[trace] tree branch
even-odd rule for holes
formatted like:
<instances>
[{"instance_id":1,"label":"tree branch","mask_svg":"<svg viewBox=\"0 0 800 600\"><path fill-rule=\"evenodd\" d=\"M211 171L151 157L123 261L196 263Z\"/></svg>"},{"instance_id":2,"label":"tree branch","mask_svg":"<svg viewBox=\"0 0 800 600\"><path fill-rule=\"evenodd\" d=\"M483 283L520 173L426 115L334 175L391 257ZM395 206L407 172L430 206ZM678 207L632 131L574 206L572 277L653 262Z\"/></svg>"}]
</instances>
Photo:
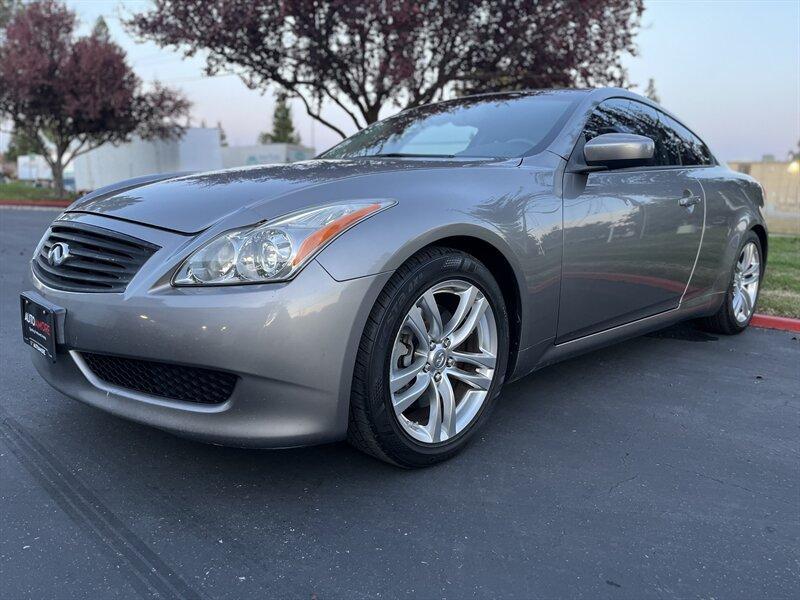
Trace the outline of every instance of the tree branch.
<instances>
[{"instance_id":1,"label":"tree branch","mask_svg":"<svg viewBox=\"0 0 800 600\"><path fill-rule=\"evenodd\" d=\"M306 98L299 92L295 92L304 104L307 114L313 118L329 128L338 134L344 139L348 136L340 129L322 117L319 112L315 113L312 110L310 104Z\"/></svg>"},{"instance_id":2,"label":"tree branch","mask_svg":"<svg viewBox=\"0 0 800 600\"><path fill-rule=\"evenodd\" d=\"M361 124L358 119L356 115L346 107L342 101L335 95L331 93L328 89L324 89L324 94L327 96L345 112L351 119L355 125L359 130L365 127L365 125Z\"/></svg>"}]
</instances>

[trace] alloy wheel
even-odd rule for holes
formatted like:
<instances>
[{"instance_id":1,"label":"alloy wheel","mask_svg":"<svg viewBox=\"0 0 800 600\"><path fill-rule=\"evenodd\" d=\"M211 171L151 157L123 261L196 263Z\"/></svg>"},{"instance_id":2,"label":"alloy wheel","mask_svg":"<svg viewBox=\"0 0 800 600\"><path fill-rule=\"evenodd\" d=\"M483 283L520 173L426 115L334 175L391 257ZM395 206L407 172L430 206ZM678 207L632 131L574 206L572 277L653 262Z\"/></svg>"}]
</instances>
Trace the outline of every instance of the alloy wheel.
<instances>
[{"instance_id":1,"label":"alloy wheel","mask_svg":"<svg viewBox=\"0 0 800 600\"><path fill-rule=\"evenodd\" d=\"M741 324L747 322L753 312L757 297L760 280L760 255L757 245L753 242L747 242L741 251L735 267L732 287L732 310L737 322Z\"/></svg>"},{"instance_id":2,"label":"alloy wheel","mask_svg":"<svg viewBox=\"0 0 800 600\"><path fill-rule=\"evenodd\" d=\"M453 279L436 284L421 295L404 318L393 345L389 373L389 386L394 413L403 431L417 441L428 444L437 444L451 439L466 429L479 413L486 400L495 375L498 347L498 334L494 314L488 300L476 286L466 281Z\"/></svg>"}]
</instances>

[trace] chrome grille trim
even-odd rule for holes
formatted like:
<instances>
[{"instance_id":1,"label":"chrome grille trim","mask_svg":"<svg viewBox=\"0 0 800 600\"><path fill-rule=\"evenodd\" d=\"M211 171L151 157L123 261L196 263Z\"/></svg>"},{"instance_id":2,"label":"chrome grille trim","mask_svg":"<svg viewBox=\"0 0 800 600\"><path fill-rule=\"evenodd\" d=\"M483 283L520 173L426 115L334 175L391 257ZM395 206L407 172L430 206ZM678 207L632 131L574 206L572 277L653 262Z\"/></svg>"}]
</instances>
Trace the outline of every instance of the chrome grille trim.
<instances>
[{"instance_id":1,"label":"chrome grille trim","mask_svg":"<svg viewBox=\"0 0 800 600\"><path fill-rule=\"evenodd\" d=\"M159 246L133 237L100 227L81 223L56 221L51 226L32 261L33 274L45 285L55 289L77 292L122 292L134 276ZM69 258L59 265L50 264L48 254L53 245L60 242L69 245Z\"/></svg>"}]
</instances>

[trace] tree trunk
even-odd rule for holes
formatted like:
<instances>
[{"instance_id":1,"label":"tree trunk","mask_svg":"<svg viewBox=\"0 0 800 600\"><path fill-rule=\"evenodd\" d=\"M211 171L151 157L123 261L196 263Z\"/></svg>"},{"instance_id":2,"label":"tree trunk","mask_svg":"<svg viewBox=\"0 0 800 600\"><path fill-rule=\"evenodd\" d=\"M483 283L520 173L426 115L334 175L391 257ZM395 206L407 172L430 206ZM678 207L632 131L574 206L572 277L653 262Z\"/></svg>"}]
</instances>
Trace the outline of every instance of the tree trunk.
<instances>
[{"instance_id":1,"label":"tree trunk","mask_svg":"<svg viewBox=\"0 0 800 600\"><path fill-rule=\"evenodd\" d=\"M367 125L370 125L375 122L379 119L380 105L374 105L369 107L366 111L362 113Z\"/></svg>"},{"instance_id":2,"label":"tree trunk","mask_svg":"<svg viewBox=\"0 0 800 600\"><path fill-rule=\"evenodd\" d=\"M53 177L53 181L56 192L59 199L63 199L66 194L64 186L64 180L63 176L64 172L64 167L59 157L51 166L51 169Z\"/></svg>"}]
</instances>

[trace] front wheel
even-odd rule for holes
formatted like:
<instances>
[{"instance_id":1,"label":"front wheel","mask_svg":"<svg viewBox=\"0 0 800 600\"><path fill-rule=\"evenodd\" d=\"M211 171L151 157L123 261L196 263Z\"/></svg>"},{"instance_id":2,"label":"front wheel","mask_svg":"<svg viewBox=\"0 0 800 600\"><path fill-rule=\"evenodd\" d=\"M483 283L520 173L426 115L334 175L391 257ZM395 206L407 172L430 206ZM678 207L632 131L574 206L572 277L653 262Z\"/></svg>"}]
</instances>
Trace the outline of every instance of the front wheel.
<instances>
[{"instance_id":1,"label":"front wheel","mask_svg":"<svg viewBox=\"0 0 800 600\"><path fill-rule=\"evenodd\" d=\"M701 320L700 324L702 328L712 332L730 335L740 333L746 329L755 311L763 272L762 258L763 254L760 239L753 231L749 231L744 237L732 270L730 282L722 306L713 316Z\"/></svg>"},{"instance_id":2,"label":"front wheel","mask_svg":"<svg viewBox=\"0 0 800 600\"><path fill-rule=\"evenodd\" d=\"M348 439L356 447L378 458L403 467L424 467L444 460L459 452L486 419L503 382L508 358L508 319L501 291L488 269L471 255L453 249L433 247L422 251L407 261L390 279L373 308L360 344L353 382Z\"/></svg>"}]
</instances>

